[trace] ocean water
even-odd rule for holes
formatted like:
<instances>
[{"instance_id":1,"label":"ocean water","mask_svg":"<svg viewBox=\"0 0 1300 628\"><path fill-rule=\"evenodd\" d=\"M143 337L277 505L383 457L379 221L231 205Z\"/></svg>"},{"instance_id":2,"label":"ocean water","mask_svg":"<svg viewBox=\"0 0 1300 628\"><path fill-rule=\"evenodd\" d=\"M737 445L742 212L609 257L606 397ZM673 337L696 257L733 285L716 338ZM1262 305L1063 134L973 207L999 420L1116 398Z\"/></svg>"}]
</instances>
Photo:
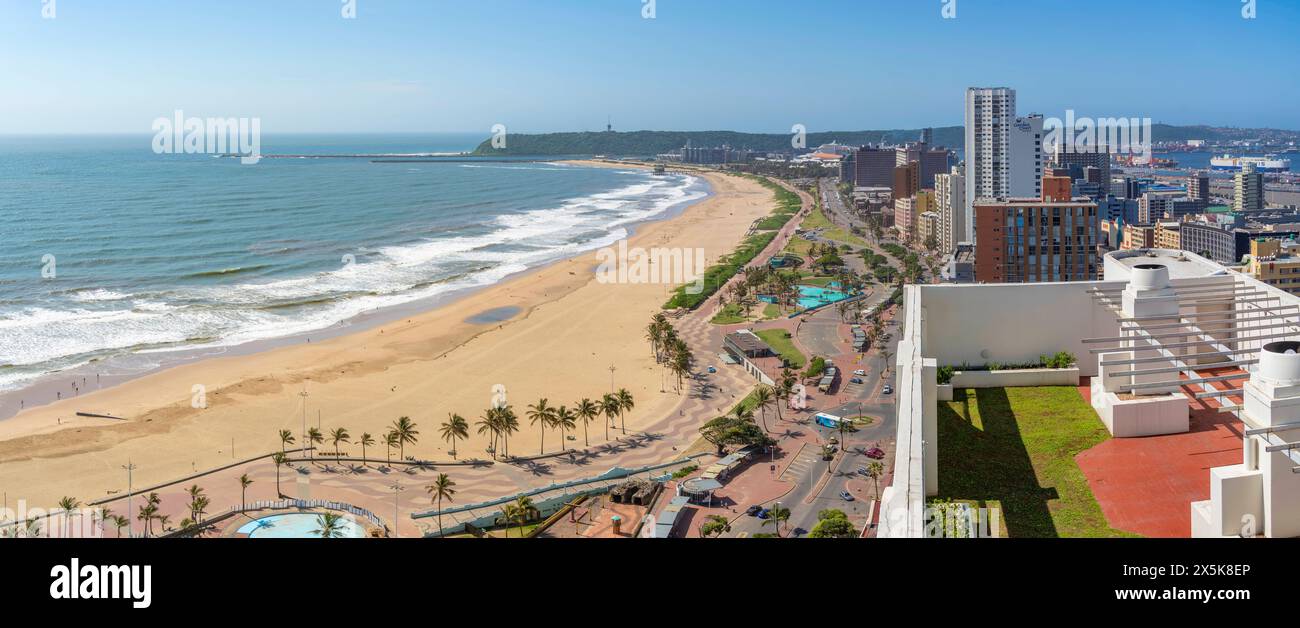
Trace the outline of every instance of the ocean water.
<instances>
[{"instance_id":1,"label":"ocean water","mask_svg":"<svg viewBox=\"0 0 1300 628\"><path fill-rule=\"evenodd\" d=\"M0 392L23 387L46 375L90 364L97 370L148 369L178 350L229 346L332 328L365 313L491 284L511 274L625 238L631 227L707 195L705 183L693 177L535 162L421 163L374 163L368 158L264 158L257 166L210 155L156 155L148 137L103 136L99 137L0 137ZM472 150L481 136L377 136L263 137L263 155L421 155Z\"/></svg>"}]
</instances>

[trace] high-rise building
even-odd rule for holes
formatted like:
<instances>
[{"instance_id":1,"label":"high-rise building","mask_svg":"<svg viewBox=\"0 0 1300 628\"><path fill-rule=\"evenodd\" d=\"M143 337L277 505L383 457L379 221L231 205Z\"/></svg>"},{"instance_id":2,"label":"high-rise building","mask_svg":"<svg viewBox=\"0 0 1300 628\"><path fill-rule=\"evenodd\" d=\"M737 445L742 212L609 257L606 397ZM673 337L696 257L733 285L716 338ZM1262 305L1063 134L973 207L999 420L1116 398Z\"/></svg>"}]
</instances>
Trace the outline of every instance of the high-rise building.
<instances>
[{"instance_id":1,"label":"high-rise building","mask_svg":"<svg viewBox=\"0 0 1300 628\"><path fill-rule=\"evenodd\" d=\"M1111 157L1108 147L1100 146L1074 147L1073 151L1070 147L1058 144L1049 148L1051 152L1050 164L1054 167L1067 169L1071 179L1082 179L1095 182L1110 181L1110 165ZM1094 179L1090 179L1089 169L1095 169Z\"/></svg>"},{"instance_id":2,"label":"high-rise building","mask_svg":"<svg viewBox=\"0 0 1300 628\"><path fill-rule=\"evenodd\" d=\"M892 191L895 199L913 196L921 188L920 165L916 160L895 166L893 173L893 180Z\"/></svg>"},{"instance_id":3,"label":"high-rise building","mask_svg":"<svg viewBox=\"0 0 1300 628\"><path fill-rule=\"evenodd\" d=\"M1080 199L1058 200L1044 197L1040 199L1013 198L1001 201L977 201L976 206L975 276L979 283L1049 282L1095 280L1098 275L1096 249L1099 239L1099 225L1096 203Z\"/></svg>"},{"instance_id":4,"label":"high-rise building","mask_svg":"<svg viewBox=\"0 0 1300 628\"><path fill-rule=\"evenodd\" d=\"M880 148L865 146L851 154L852 177L849 181L856 187L890 187L893 183L893 171L896 161L895 151L891 148Z\"/></svg>"},{"instance_id":5,"label":"high-rise building","mask_svg":"<svg viewBox=\"0 0 1300 628\"><path fill-rule=\"evenodd\" d=\"M967 88L965 107L965 135L967 240L976 241L977 230L974 219L974 205L979 200L996 200L1014 197L1038 198L1041 193L1043 117L1039 116L1016 118L1016 98L1014 89L1000 88Z\"/></svg>"},{"instance_id":6,"label":"high-rise building","mask_svg":"<svg viewBox=\"0 0 1300 628\"><path fill-rule=\"evenodd\" d=\"M1188 197L1198 202L1198 206L1201 211L1208 207L1211 199L1211 195L1209 177L1203 174L1193 174L1188 177L1186 186Z\"/></svg>"},{"instance_id":7,"label":"high-rise building","mask_svg":"<svg viewBox=\"0 0 1300 628\"><path fill-rule=\"evenodd\" d=\"M964 193L965 195L964 166L953 166L949 173L936 175L935 180L935 205L940 218L938 241L941 253L948 254L955 252L959 243L963 242L966 235Z\"/></svg>"},{"instance_id":8,"label":"high-rise building","mask_svg":"<svg viewBox=\"0 0 1300 628\"><path fill-rule=\"evenodd\" d=\"M945 149L939 149L931 148L927 143L914 143L896 148L895 166L903 166L912 162L919 162L919 188L932 188L934 184L934 176L948 172L950 165L950 153Z\"/></svg>"},{"instance_id":9,"label":"high-rise building","mask_svg":"<svg viewBox=\"0 0 1300 628\"><path fill-rule=\"evenodd\" d=\"M1258 172L1253 164L1248 163L1242 166L1242 171L1234 174L1234 201L1233 210L1240 211L1259 210L1265 208L1265 200L1263 174Z\"/></svg>"}]
</instances>

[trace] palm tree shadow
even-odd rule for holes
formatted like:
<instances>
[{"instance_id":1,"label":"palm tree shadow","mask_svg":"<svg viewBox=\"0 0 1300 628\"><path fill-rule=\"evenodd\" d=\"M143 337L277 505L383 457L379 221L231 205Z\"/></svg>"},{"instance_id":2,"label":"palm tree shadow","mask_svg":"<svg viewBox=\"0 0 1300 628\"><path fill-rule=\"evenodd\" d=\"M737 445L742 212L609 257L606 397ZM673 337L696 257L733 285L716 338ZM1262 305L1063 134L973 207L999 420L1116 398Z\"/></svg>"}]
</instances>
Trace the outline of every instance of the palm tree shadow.
<instances>
[{"instance_id":1,"label":"palm tree shadow","mask_svg":"<svg viewBox=\"0 0 1300 628\"><path fill-rule=\"evenodd\" d=\"M528 472L535 476L548 476L554 474L551 465L537 462L533 462L528 465Z\"/></svg>"}]
</instances>

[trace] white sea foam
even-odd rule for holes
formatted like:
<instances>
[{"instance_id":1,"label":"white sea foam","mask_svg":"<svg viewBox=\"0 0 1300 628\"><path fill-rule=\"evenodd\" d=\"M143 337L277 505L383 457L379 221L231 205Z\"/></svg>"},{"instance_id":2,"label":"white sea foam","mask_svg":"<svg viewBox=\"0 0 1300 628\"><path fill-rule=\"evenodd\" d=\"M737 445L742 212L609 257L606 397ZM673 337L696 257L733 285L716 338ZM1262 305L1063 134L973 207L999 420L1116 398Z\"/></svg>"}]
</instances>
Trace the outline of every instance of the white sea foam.
<instances>
[{"instance_id":1,"label":"white sea foam","mask_svg":"<svg viewBox=\"0 0 1300 628\"><path fill-rule=\"evenodd\" d=\"M627 236L629 225L658 216L669 208L704 197L691 176L649 178L617 189L565 201L554 207L501 215L488 224L486 233L439 238L360 252L356 263L333 270L294 278L236 284L180 287L166 294L135 295L100 289L73 292L71 299L84 305L72 308L32 307L0 315L0 332L6 337L0 348L0 390L24 386L47 371L65 370L104 356L166 352L193 348L227 346L311 332L343 323L361 314L463 290L491 285L510 275L544 263L611 244Z\"/></svg>"}]
</instances>

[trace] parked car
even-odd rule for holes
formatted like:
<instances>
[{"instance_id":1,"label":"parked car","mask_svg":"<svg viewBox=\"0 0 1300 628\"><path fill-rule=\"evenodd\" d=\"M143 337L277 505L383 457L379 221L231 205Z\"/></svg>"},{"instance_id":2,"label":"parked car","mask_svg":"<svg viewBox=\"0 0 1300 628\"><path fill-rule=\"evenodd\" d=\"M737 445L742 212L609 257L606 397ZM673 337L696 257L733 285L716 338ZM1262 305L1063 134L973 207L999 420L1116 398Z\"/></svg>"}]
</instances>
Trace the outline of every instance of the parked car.
<instances>
[{"instance_id":1,"label":"parked car","mask_svg":"<svg viewBox=\"0 0 1300 628\"><path fill-rule=\"evenodd\" d=\"M757 516L763 509L760 505L752 505L746 509L746 515L751 516Z\"/></svg>"},{"instance_id":2,"label":"parked car","mask_svg":"<svg viewBox=\"0 0 1300 628\"><path fill-rule=\"evenodd\" d=\"M892 394L894 391L892 385L890 385L886 384L883 389L882 392L884 394Z\"/></svg>"},{"instance_id":3,"label":"parked car","mask_svg":"<svg viewBox=\"0 0 1300 628\"><path fill-rule=\"evenodd\" d=\"M864 376L866 375L866 371L862 369L858 369L858 370L853 371L853 375L858 376Z\"/></svg>"},{"instance_id":4,"label":"parked car","mask_svg":"<svg viewBox=\"0 0 1300 628\"><path fill-rule=\"evenodd\" d=\"M706 369L708 373L712 374L717 372L717 370L714 366L710 365Z\"/></svg>"},{"instance_id":5,"label":"parked car","mask_svg":"<svg viewBox=\"0 0 1300 628\"><path fill-rule=\"evenodd\" d=\"M862 378L858 377L854 377L850 379L850 383L857 384L863 384L864 382Z\"/></svg>"},{"instance_id":6,"label":"parked car","mask_svg":"<svg viewBox=\"0 0 1300 628\"><path fill-rule=\"evenodd\" d=\"M856 473L860 475L867 476L870 474L867 468L863 466L859 466L856 470Z\"/></svg>"},{"instance_id":7,"label":"parked car","mask_svg":"<svg viewBox=\"0 0 1300 628\"><path fill-rule=\"evenodd\" d=\"M828 442L832 445L837 445L839 442L837 438L833 436L828 439Z\"/></svg>"},{"instance_id":8,"label":"parked car","mask_svg":"<svg viewBox=\"0 0 1300 628\"><path fill-rule=\"evenodd\" d=\"M877 447L873 447L865 451L865 455L870 458L878 460L885 458L885 452L881 449Z\"/></svg>"},{"instance_id":9,"label":"parked car","mask_svg":"<svg viewBox=\"0 0 1300 628\"><path fill-rule=\"evenodd\" d=\"M854 501L854 496L846 490L842 490L839 494L840 498L846 501Z\"/></svg>"}]
</instances>

